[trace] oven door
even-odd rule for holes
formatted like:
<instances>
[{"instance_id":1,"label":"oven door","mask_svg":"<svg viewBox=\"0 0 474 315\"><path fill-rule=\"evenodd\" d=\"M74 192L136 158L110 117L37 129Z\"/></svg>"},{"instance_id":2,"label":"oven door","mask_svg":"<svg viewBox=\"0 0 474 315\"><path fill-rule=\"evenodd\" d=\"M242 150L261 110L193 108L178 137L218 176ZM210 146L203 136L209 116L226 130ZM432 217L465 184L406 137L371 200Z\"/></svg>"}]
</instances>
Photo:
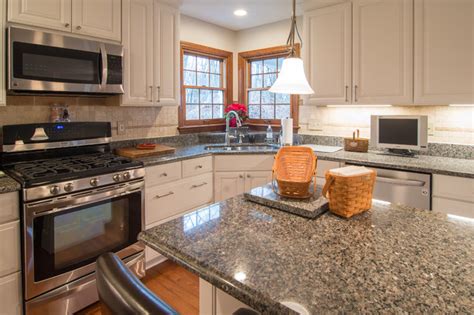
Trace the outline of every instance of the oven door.
<instances>
[{"instance_id":1,"label":"oven door","mask_svg":"<svg viewBox=\"0 0 474 315\"><path fill-rule=\"evenodd\" d=\"M70 282L94 271L96 258L106 252L116 252L120 258L126 258L143 250L144 246L137 241L137 237L143 226L144 181L140 180L109 186L56 198L25 204L24 209L25 224L24 229L24 237L25 243L24 250L25 298L28 300L45 292Z\"/></svg>"}]
</instances>

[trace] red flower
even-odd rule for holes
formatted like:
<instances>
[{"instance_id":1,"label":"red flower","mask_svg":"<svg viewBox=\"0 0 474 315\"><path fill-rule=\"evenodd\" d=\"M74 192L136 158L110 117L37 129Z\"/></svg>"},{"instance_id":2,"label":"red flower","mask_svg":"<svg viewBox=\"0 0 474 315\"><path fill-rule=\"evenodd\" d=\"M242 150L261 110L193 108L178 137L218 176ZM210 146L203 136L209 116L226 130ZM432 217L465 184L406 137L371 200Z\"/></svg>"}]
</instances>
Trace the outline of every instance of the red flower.
<instances>
[{"instance_id":1,"label":"red flower","mask_svg":"<svg viewBox=\"0 0 474 315\"><path fill-rule=\"evenodd\" d=\"M225 113L224 117L227 117L227 114L231 111L236 111L239 116L242 122L246 119L248 118L248 113L247 108L245 104L234 103L229 105L225 108ZM232 117L229 122L231 127L236 127L236 118Z\"/></svg>"}]
</instances>

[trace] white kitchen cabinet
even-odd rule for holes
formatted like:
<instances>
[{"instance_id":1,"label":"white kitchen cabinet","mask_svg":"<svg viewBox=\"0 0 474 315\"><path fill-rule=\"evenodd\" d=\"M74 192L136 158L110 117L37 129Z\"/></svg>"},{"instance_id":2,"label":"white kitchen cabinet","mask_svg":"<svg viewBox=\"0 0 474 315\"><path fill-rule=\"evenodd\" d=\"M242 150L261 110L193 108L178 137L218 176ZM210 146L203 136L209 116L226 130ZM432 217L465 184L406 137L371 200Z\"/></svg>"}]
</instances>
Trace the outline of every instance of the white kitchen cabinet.
<instances>
[{"instance_id":1,"label":"white kitchen cabinet","mask_svg":"<svg viewBox=\"0 0 474 315\"><path fill-rule=\"evenodd\" d=\"M18 23L23 24L70 32L72 30L71 15L71 0L8 0L8 22Z\"/></svg>"},{"instance_id":2,"label":"white kitchen cabinet","mask_svg":"<svg viewBox=\"0 0 474 315\"><path fill-rule=\"evenodd\" d=\"M0 252L4 253L0 259L0 277L20 270L20 234L19 221L14 221L0 225Z\"/></svg>"},{"instance_id":3,"label":"white kitchen cabinet","mask_svg":"<svg viewBox=\"0 0 474 315\"><path fill-rule=\"evenodd\" d=\"M470 0L415 0L415 104L442 104L465 103L470 104L474 103L474 1Z\"/></svg>"},{"instance_id":4,"label":"white kitchen cabinet","mask_svg":"<svg viewBox=\"0 0 474 315\"><path fill-rule=\"evenodd\" d=\"M304 18L304 27L305 44L303 47L306 58L306 74L309 80L310 85L314 87L315 93L309 97L310 104L351 104L352 68L352 24L351 3L344 3L337 5L315 10L305 13Z\"/></svg>"},{"instance_id":5,"label":"white kitchen cabinet","mask_svg":"<svg viewBox=\"0 0 474 315\"><path fill-rule=\"evenodd\" d=\"M245 172L216 172L214 176L215 192L214 194L216 202L225 200L231 198L240 194L244 193L245 189Z\"/></svg>"},{"instance_id":6,"label":"white kitchen cabinet","mask_svg":"<svg viewBox=\"0 0 474 315\"><path fill-rule=\"evenodd\" d=\"M6 105L6 86L5 79L6 75L0 75L0 106ZM5 53L6 50L5 31L2 31L0 34L0 60L6 60ZM5 26L6 2L2 1L0 4L0 29L5 30ZM5 63L0 61L0 73L5 74Z\"/></svg>"},{"instance_id":7,"label":"white kitchen cabinet","mask_svg":"<svg viewBox=\"0 0 474 315\"><path fill-rule=\"evenodd\" d=\"M124 52L124 94L122 98L122 106L152 106L179 105L179 10L167 4L151 0L123 0L123 9L122 25Z\"/></svg>"},{"instance_id":8,"label":"white kitchen cabinet","mask_svg":"<svg viewBox=\"0 0 474 315\"><path fill-rule=\"evenodd\" d=\"M433 190L432 207L433 211L472 218L474 218L474 179L434 174L433 177Z\"/></svg>"},{"instance_id":9,"label":"white kitchen cabinet","mask_svg":"<svg viewBox=\"0 0 474 315\"><path fill-rule=\"evenodd\" d=\"M325 175L328 170L341 167L342 166L340 162L322 160L318 160L317 163L316 177L316 181L318 185L322 186L326 183Z\"/></svg>"},{"instance_id":10,"label":"white kitchen cabinet","mask_svg":"<svg viewBox=\"0 0 474 315\"><path fill-rule=\"evenodd\" d=\"M262 186L267 184L271 182L272 178L272 172L270 171L248 171L250 172L245 172L245 191L247 192L251 190L253 188Z\"/></svg>"},{"instance_id":11,"label":"white kitchen cabinet","mask_svg":"<svg viewBox=\"0 0 474 315\"><path fill-rule=\"evenodd\" d=\"M1 307L0 314L17 315L22 314L22 304L21 281L21 277L20 272L17 272L0 278L0 303Z\"/></svg>"},{"instance_id":12,"label":"white kitchen cabinet","mask_svg":"<svg viewBox=\"0 0 474 315\"><path fill-rule=\"evenodd\" d=\"M202 314L228 315L232 314L236 311L241 308L252 309L252 308L228 294L221 290L217 288L208 282L200 278L199 281L199 313Z\"/></svg>"},{"instance_id":13,"label":"white kitchen cabinet","mask_svg":"<svg viewBox=\"0 0 474 315\"><path fill-rule=\"evenodd\" d=\"M410 104L413 100L413 0L353 0L353 103L368 104Z\"/></svg>"},{"instance_id":14,"label":"white kitchen cabinet","mask_svg":"<svg viewBox=\"0 0 474 315\"><path fill-rule=\"evenodd\" d=\"M212 156L208 156L206 157L196 158L182 161L182 171L183 177L190 177L198 175L205 173L212 172L213 168L213 160Z\"/></svg>"},{"instance_id":15,"label":"white kitchen cabinet","mask_svg":"<svg viewBox=\"0 0 474 315\"><path fill-rule=\"evenodd\" d=\"M113 40L117 41L121 41L121 0L72 0L72 32L74 33Z\"/></svg>"}]
</instances>

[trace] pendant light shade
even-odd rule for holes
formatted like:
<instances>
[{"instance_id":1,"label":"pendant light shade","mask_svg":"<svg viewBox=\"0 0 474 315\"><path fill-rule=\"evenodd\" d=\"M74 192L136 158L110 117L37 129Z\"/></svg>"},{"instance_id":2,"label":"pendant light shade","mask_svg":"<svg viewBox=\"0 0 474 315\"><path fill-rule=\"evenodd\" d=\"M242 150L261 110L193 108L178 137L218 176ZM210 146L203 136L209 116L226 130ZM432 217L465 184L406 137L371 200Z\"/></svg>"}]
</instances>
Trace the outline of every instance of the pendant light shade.
<instances>
[{"instance_id":1,"label":"pendant light shade","mask_svg":"<svg viewBox=\"0 0 474 315\"><path fill-rule=\"evenodd\" d=\"M296 21L296 0L293 0L293 11L291 21L291 27L289 36L286 44L289 46L289 56L283 62L282 68L277 79L269 90L269 91L274 93L295 94L297 95L302 94L314 94L314 91L308 83L304 70L303 60L296 55L295 40L295 36L297 35L301 43L303 42L299 33Z\"/></svg>"},{"instance_id":2,"label":"pendant light shade","mask_svg":"<svg viewBox=\"0 0 474 315\"><path fill-rule=\"evenodd\" d=\"M287 57L283 62L282 68L280 72L276 81L269 90L269 91L273 93L296 94L314 94L314 92L307 80L305 75L303 62L301 58L293 57Z\"/></svg>"}]
</instances>

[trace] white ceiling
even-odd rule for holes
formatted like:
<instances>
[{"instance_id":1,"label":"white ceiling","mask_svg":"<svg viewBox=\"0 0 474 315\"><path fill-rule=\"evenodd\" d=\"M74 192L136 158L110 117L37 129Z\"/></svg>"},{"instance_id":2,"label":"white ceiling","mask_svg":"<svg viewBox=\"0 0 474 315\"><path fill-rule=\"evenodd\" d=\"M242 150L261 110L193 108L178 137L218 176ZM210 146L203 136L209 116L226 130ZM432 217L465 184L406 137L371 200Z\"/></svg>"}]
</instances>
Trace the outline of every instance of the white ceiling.
<instances>
[{"instance_id":1,"label":"white ceiling","mask_svg":"<svg viewBox=\"0 0 474 315\"><path fill-rule=\"evenodd\" d=\"M235 31L262 25L291 18L292 8L292 0L182 0L181 13L195 18L221 26ZM232 13L237 9L244 9L249 13L243 17L237 17ZM302 11L301 8L303 0L297 0L297 15L300 15Z\"/></svg>"}]
</instances>

